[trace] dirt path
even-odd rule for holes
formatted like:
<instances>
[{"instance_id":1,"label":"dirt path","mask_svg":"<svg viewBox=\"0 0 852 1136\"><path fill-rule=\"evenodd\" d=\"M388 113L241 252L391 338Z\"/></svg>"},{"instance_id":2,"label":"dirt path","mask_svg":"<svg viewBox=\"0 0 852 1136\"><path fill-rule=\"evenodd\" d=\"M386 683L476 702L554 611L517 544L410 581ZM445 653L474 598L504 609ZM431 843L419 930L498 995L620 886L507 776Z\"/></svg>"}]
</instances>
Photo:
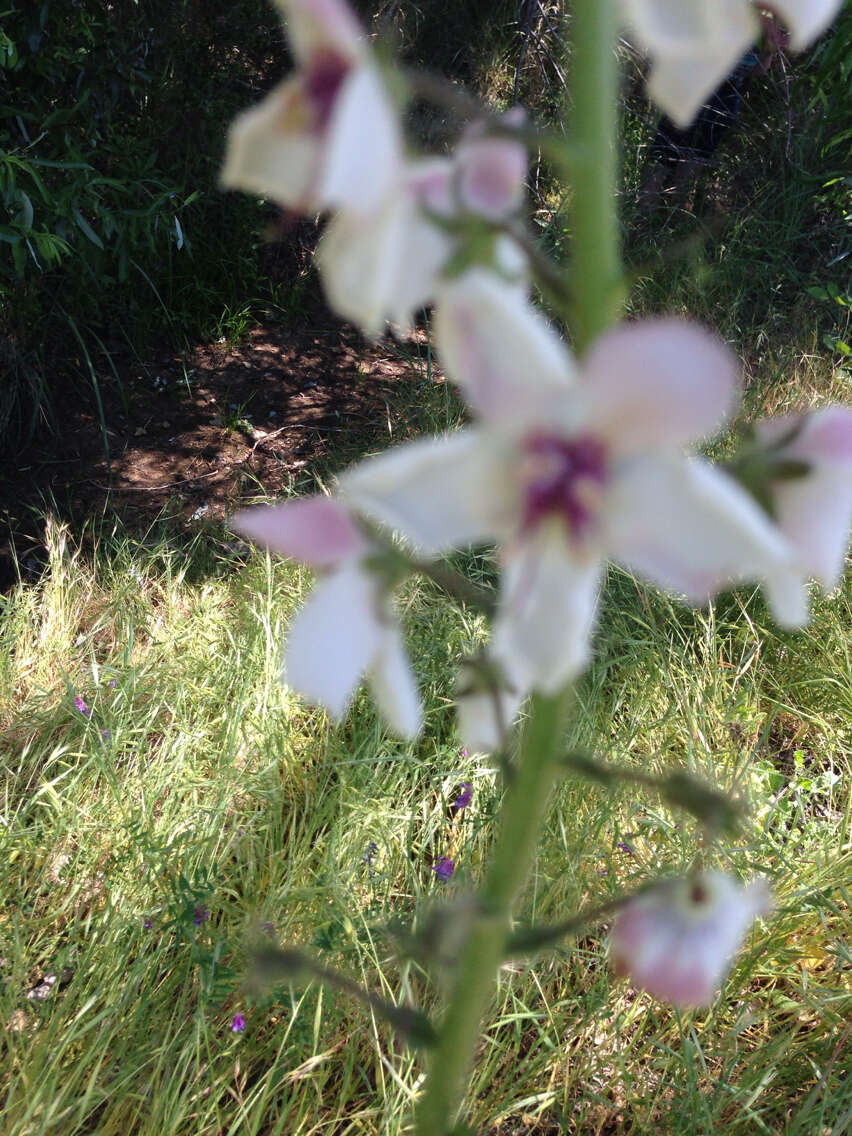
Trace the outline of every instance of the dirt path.
<instances>
[{"instance_id":1,"label":"dirt path","mask_svg":"<svg viewBox=\"0 0 852 1136\"><path fill-rule=\"evenodd\" d=\"M306 471L335 468L374 442L398 419L398 410L434 379L427 372L428 347L425 332L416 332L404 343L366 344L355 332L338 327L294 330L271 325L256 329L237 347L221 343L199 347L188 356L160 355L146 364L119 368L119 379L107 368L99 377L110 457L108 465L98 411L68 399L56 409L62 432L36 440L12 467L3 468L0 486L0 589L17 580L16 561L29 573L41 571L43 515L49 508L76 526L93 516L118 514L131 530L146 527L165 511L182 525L222 521L238 502L265 492L273 497L289 490Z\"/></svg>"}]
</instances>

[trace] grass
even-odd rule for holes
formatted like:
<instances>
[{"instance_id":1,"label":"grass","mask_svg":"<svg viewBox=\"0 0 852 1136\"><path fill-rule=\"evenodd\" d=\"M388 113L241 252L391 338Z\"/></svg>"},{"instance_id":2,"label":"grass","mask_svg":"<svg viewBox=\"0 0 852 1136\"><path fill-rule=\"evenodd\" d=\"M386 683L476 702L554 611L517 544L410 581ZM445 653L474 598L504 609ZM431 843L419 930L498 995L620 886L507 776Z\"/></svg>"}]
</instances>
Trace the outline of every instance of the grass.
<instances>
[{"instance_id":1,"label":"grass","mask_svg":"<svg viewBox=\"0 0 852 1136\"><path fill-rule=\"evenodd\" d=\"M23 584L2 602L3 796L0 808L0 998L5 1134L404 1133L422 1072L421 1060L357 1003L312 984L286 984L260 994L244 984L251 953L272 923L277 941L298 944L390 999L433 1007L442 980L396 952L388 925L420 918L436 898L459 897L482 870L500 790L496 772L458 749L449 704L453 660L483 633L478 615L441 604L430 584L411 585L400 598L427 704L428 731L414 747L387 737L363 694L337 730L280 688L277 656L289 616L311 583L305 571L233 545L213 530L189 540L162 532L140 541L104 528L79 552L60 523L47 522L49 563L39 583ZM852 587L817 604L812 628L798 637L773 631L758 601L738 594L705 613L685 611L614 570L608 585L595 666L585 681L569 741L596 745L601 754L658 771L685 766L715 784L745 793L754 804L742 838L709 856L739 874L766 873L775 880L779 905L772 919L755 927L719 1001L707 1012L677 1014L612 978L605 962L605 925L537 960L504 969L468 1095L471 1123L481 1132L845 1133L852 1113L848 1063L852 984L848 884L852 862L849 732L852 665L848 644ZM520 914L538 921L557 919L659 872L685 869L698 849L691 820L625 789L616 795L567 778L555 798ZM447 805L464 779L475 787L473 806L453 822ZM459 867L451 885L441 885L429 866L441 855L454 855ZM237 1009L248 1018L244 1035L228 1028ZM92 710L88 719L73 704L79 693ZM211 918L195 926L195 911L206 906Z\"/></svg>"}]
</instances>

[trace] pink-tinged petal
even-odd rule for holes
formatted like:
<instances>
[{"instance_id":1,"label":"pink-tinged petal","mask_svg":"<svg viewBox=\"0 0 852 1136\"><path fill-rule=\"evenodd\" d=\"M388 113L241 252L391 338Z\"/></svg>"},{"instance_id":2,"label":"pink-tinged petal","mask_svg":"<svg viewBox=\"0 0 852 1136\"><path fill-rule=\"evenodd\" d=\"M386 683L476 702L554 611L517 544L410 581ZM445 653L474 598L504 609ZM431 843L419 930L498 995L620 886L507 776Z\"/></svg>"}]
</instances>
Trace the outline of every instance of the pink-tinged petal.
<instances>
[{"instance_id":1,"label":"pink-tinged petal","mask_svg":"<svg viewBox=\"0 0 852 1136\"><path fill-rule=\"evenodd\" d=\"M383 641L385 629L378 617L375 582L355 564L335 571L318 582L309 598L292 622L286 646L283 678L288 686L312 703L322 705L336 719L342 718L363 674L373 663Z\"/></svg>"},{"instance_id":2,"label":"pink-tinged petal","mask_svg":"<svg viewBox=\"0 0 852 1136\"><path fill-rule=\"evenodd\" d=\"M781 461L806 462L811 471L799 478L770 481L769 488L779 527L793 547L802 575L815 577L825 588L833 587L842 577L852 517L852 407L835 405L807 414L789 416L758 422L755 427L757 437L765 446L776 447L775 456Z\"/></svg>"},{"instance_id":3,"label":"pink-tinged petal","mask_svg":"<svg viewBox=\"0 0 852 1136\"><path fill-rule=\"evenodd\" d=\"M527 694L518 687L502 685L494 689L483 689L481 676L472 668L465 665L460 670L456 696L457 729L462 746L470 753L489 754L499 750L504 744Z\"/></svg>"},{"instance_id":4,"label":"pink-tinged petal","mask_svg":"<svg viewBox=\"0 0 852 1136\"><path fill-rule=\"evenodd\" d=\"M254 508L237 513L231 520L231 527L245 537L280 554L297 559L316 567L330 567L363 551L366 546L364 539L345 508L332 498L323 495L309 498L290 500L274 506Z\"/></svg>"},{"instance_id":5,"label":"pink-tinged petal","mask_svg":"<svg viewBox=\"0 0 852 1136\"><path fill-rule=\"evenodd\" d=\"M653 318L623 324L601 336L591 347L583 363L581 378L591 403L596 432L606 439L614 452L624 454L663 447L676 448L713 434L733 411L738 396L738 367L736 357L722 341L699 326L672 318Z\"/></svg>"},{"instance_id":6,"label":"pink-tinged petal","mask_svg":"<svg viewBox=\"0 0 852 1136\"><path fill-rule=\"evenodd\" d=\"M832 405L813 412L763 420L754 424L757 438L766 444L780 443L795 431L791 440L781 448L781 456L818 465L844 466L852 470L852 407L841 405Z\"/></svg>"},{"instance_id":7,"label":"pink-tinged petal","mask_svg":"<svg viewBox=\"0 0 852 1136\"><path fill-rule=\"evenodd\" d=\"M311 128L310 115L304 103L304 90L301 79L297 77L282 82L256 106L238 115L229 128L224 166L220 178L221 187L240 189L260 195L288 208L304 208L311 196L320 159L320 143L318 134Z\"/></svg>"},{"instance_id":8,"label":"pink-tinged petal","mask_svg":"<svg viewBox=\"0 0 852 1136\"><path fill-rule=\"evenodd\" d=\"M351 9L343 0L274 0L283 14L286 30L295 56L301 62L307 62L320 51L334 51L349 57L354 61L363 55L366 44L363 30Z\"/></svg>"},{"instance_id":9,"label":"pink-tinged petal","mask_svg":"<svg viewBox=\"0 0 852 1136\"><path fill-rule=\"evenodd\" d=\"M774 482L770 487L778 526L793 548L797 562L806 576L813 576L826 590L833 587L841 580L845 567L846 553L852 521L852 468L839 466L814 467L812 472L801 478Z\"/></svg>"},{"instance_id":10,"label":"pink-tinged petal","mask_svg":"<svg viewBox=\"0 0 852 1136\"><path fill-rule=\"evenodd\" d=\"M397 446L346 471L340 479L340 496L358 511L401 532L421 551L434 554L475 543L490 542L514 530L520 508L519 489L513 478L512 464L505 451L482 431L470 428L440 439L425 439Z\"/></svg>"},{"instance_id":11,"label":"pink-tinged petal","mask_svg":"<svg viewBox=\"0 0 852 1136\"><path fill-rule=\"evenodd\" d=\"M471 407L485 420L519 429L536 424L553 425L553 401L560 402L571 388L575 373L572 357L557 333L527 300L522 290L485 269L472 269L441 291L434 316L435 343L445 373L460 386Z\"/></svg>"},{"instance_id":12,"label":"pink-tinged petal","mask_svg":"<svg viewBox=\"0 0 852 1136\"><path fill-rule=\"evenodd\" d=\"M625 461L611 484L602 513L603 539L610 556L658 585L684 595L691 603L702 603L720 589L745 579L759 579L791 565L791 548L750 495L732 479L704 461L671 455Z\"/></svg>"},{"instance_id":13,"label":"pink-tinged petal","mask_svg":"<svg viewBox=\"0 0 852 1136\"><path fill-rule=\"evenodd\" d=\"M626 21L652 63L648 87L649 96L682 128L690 124L701 106L726 78L750 44L758 37L759 24L755 12L748 0L716 0L712 3L685 3L681 0L621 0Z\"/></svg>"},{"instance_id":14,"label":"pink-tinged petal","mask_svg":"<svg viewBox=\"0 0 852 1136\"><path fill-rule=\"evenodd\" d=\"M602 562L594 555L578 555L570 547L564 526L558 521L541 523L530 535L504 551L500 602L493 633L494 650L504 664L510 680L521 690L536 690L553 695L585 668L589 659L589 642L595 620L602 568Z\"/></svg>"},{"instance_id":15,"label":"pink-tinged petal","mask_svg":"<svg viewBox=\"0 0 852 1136\"><path fill-rule=\"evenodd\" d=\"M707 872L697 877L665 883L629 902L618 915L611 938L610 953L616 973L630 976L631 980L657 998L683 1006L702 1006L711 1002L749 925L757 915L767 913L770 907L769 891L764 881L756 881L744 888L720 872Z\"/></svg>"},{"instance_id":16,"label":"pink-tinged petal","mask_svg":"<svg viewBox=\"0 0 852 1136\"><path fill-rule=\"evenodd\" d=\"M399 628L392 625L385 628L382 642L372 666L368 669L367 676L371 691L381 715L394 732L405 738L415 738L421 730L423 717L421 702L417 685Z\"/></svg>"},{"instance_id":17,"label":"pink-tinged petal","mask_svg":"<svg viewBox=\"0 0 852 1136\"><path fill-rule=\"evenodd\" d=\"M493 220L503 219L519 210L523 202L527 167L527 153L524 144L507 137L481 136L481 130L470 129L460 142L456 154L458 166L458 193L464 208Z\"/></svg>"},{"instance_id":18,"label":"pink-tinged petal","mask_svg":"<svg viewBox=\"0 0 852 1136\"><path fill-rule=\"evenodd\" d=\"M341 208L367 215L379 207L401 173L402 143L397 115L376 68L363 66L352 70L344 81L335 102L324 141L322 164L316 195L321 208Z\"/></svg>"},{"instance_id":19,"label":"pink-tinged petal","mask_svg":"<svg viewBox=\"0 0 852 1136\"><path fill-rule=\"evenodd\" d=\"M379 337L388 321L401 331L409 328L417 311L429 302L435 291L439 271L453 250L450 238L426 219L410 196L401 191L389 196L381 209L368 216L342 211L330 221L319 246L318 258L328 304L340 315L356 324L370 337Z\"/></svg>"},{"instance_id":20,"label":"pink-tinged petal","mask_svg":"<svg viewBox=\"0 0 852 1136\"><path fill-rule=\"evenodd\" d=\"M772 0L771 8L780 16L782 22L790 32L790 42L793 50L799 51L805 48L828 28L833 18L840 10L843 0Z\"/></svg>"}]
</instances>

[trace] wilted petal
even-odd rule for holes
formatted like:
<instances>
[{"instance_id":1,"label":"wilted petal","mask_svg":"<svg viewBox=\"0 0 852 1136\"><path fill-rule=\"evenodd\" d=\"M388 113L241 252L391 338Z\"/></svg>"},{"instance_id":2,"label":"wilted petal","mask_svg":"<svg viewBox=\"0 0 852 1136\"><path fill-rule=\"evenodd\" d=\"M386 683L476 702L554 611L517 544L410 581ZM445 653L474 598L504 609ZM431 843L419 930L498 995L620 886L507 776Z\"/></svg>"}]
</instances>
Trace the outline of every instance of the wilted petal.
<instances>
[{"instance_id":1,"label":"wilted petal","mask_svg":"<svg viewBox=\"0 0 852 1136\"><path fill-rule=\"evenodd\" d=\"M344 208L366 215L379 206L399 174L402 152L402 144L396 113L377 70L367 65L353 69L347 76L336 99L324 141L316 198L320 208Z\"/></svg>"},{"instance_id":2,"label":"wilted petal","mask_svg":"<svg viewBox=\"0 0 852 1136\"><path fill-rule=\"evenodd\" d=\"M286 207L304 208L311 195L319 165L321 145L318 134L309 128L307 115L303 103L304 92L301 78L295 77L280 84L256 106L238 115L229 128L224 167L221 173L220 184L226 188L240 189L261 195Z\"/></svg>"},{"instance_id":3,"label":"wilted petal","mask_svg":"<svg viewBox=\"0 0 852 1136\"><path fill-rule=\"evenodd\" d=\"M303 63L320 52L332 50L355 60L363 53L365 42L363 30L351 9L343 0L274 0L284 17L286 31L293 48L293 54Z\"/></svg>"},{"instance_id":4,"label":"wilted petal","mask_svg":"<svg viewBox=\"0 0 852 1136\"><path fill-rule=\"evenodd\" d=\"M678 447L713 434L733 411L737 396L737 360L723 341L696 325L672 318L653 318L622 324L601 336L590 349L583 362L581 382L589 397L596 433L607 440L612 450L621 454L662 447Z\"/></svg>"},{"instance_id":5,"label":"wilted petal","mask_svg":"<svg viewBox=\"0 0 852 1136\"><path fill-rule=\"evenodd\" d=\"M744 887L719 872L707 872L698 877L663 884L627 903L619 915L612 933L610 954L617 973L625 975L656 998L683 1006L702 1006L710 1003L746 930L756 915L766 913L770 907L768 887L761 880Z\"/></svg>"},{"instance_id":6,"label":"wilted petal","mask_svg":"<svg viewBox=\"0 0 852 1136\"><path fill-rule=\"evenodd\" d=\"M397 446L346 471L340 479L340 494L355 508L402 533L421 550L433 554L474 543L496 540L512 529L520 503L510 464L501 448L481 430L468 429L440 439L425 439Z\"/></svg>"},{"instance_id":7,"label":"wilted petal","mask_svg":"<svg viewBox=\"0 0 852 1136\"><path fill-rule=\"evenodd\" d=\"M365 549L365 541L345 508L332 498L323 495L288 501L272 506L254 508L237 513L230 522L232 528L247 538L280 554L300 560L316 567L329 567Z\"/></svg>"},{"instance_id":8,"label":"wilted petal","mask_svg":"<svg viewBox=\"0 0 852 1136\"><path fill-rule=\"evenodd\" d=\"M335 719L342 717L359 683L361 676L373 662L382 643L385 630L378 617L375 584L371 577L354 564L345 566L320 580L291 624L285 655L284 679L291 688L311 702L324 706Z\"/></svg>"},{"instance_id":9,"label":"wilted petal","mask_svg":"<svg viewBox=\"0 0 852 1136\"><path fill-rule=\"evenodd\" d=\"M554 694L586 667L589 657L589 642L595 619L602 568L602 561L594 554L578 554L570 547L564 526L558 521L540 523L528 537L520 539L514 547L504 551L500 602L493 633L494 650L505 666L510 679L522 690L538 690L546 694Z\"/></svg>"},{"instance_id":10,"label":"wilted petal","mask_svg":"<svg viewBox=\"0 0 852 1136\"><path fill-rule=\"evenodd\" d=\"M789 547L754 500L731 479L703 460L664 455L625 462L607 496L603 519L606 548L611 556L659 586L684 594L691 603L702 603L721 588L746 579L759 579L791 565Z\"/></svg>"},{"instance_id":11,"label":"wilted petal","mask_svg":"<svg viewBox=\"0 0 852 1136\"><path fill-rule=\"evenodd\" d=\"M520 288L483 269L472 269L441 291L434 318L435 342L443 369L462 389L466 399L483 419L517 428L525 425L553 424L553 402L562 403L575 375L572 357L557 333L528 301Z\"/></svg>"},{"instance_id":12,"label":"wilted petal","mask_svg":"<svg viewBox=\"0 0 852 1136\"><path fill-rule=\"evenodd\" d=\"M381 646L367 675L371 690L381 715L395 733L407 738L415 738L422 728L422 708L418 688L403 642L400 629L392 624L385 628Z\"/></svg>"}]
</instances>

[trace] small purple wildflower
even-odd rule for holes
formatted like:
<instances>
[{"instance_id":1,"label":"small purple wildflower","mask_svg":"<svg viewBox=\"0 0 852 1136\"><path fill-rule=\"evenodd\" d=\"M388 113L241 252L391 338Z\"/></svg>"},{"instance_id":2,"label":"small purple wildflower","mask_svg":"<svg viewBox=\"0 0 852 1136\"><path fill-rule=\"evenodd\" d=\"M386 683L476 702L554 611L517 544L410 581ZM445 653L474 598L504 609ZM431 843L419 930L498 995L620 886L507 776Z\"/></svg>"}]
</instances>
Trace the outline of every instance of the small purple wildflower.
<instances>
[{"instance_id":1,"label":"small purple wildflower","mask_svg":"<svg viewBox=\"0 0 852 1136\"><path fill-rule=\"evenodd\" d=\"M237 1012L233 1017L230 1029L235 1033L242 1033L246 1027L246 1023L244 1015L240 1012Z\"/></svg>"},{"instance_id":2,"label":"small purple wildflower","mask_svg":"<svg viewBox=\"0 0 852 1136\"><path fill-rule=\"evenodd\" d=\"M118 685L117 681L114 677L109 680L109 687L112 689L116 689Z\"/></svg>"},{"instance_id":3,"label":"small purple wildflower","mask_svg":"<svg viewBox=\"0 0 852 1136\"><path fill-rule=\"evenodd\" d=\"M455 867L454 861L447 857L441 857L433 864L431 869L444 884L451 880L454 873Z\"/></svg>"},{"instance_id":4,"label":"small purple wildflower","mask_svg":"<svg viewBox=\"0 0 852 1136\"><path fill-rule=\"evenodd\" d=\"M74 700L75 707L79 713L88 718L91 717L92 712L91 710L81 695L77 695Z\"/></svg>"},{"instance_id":5,"label":"small purple wildflower","mask_svg":"<svg viewBox=\"0 0 852 1136\"><path fill-rule=\"evenodd\" d=\"M617 843L616 847L620 850L626 853L630 856L634 856L633 850L629 844L623 841Z\"/></svg>"},{"instance_id":6,"label":"small purple wildflower","mask_svg":"<svg viewBox=\"0 0 852 1136\"><path fill-rule=\"evenodd\" d=\"M467 807L472 803L473 787L471 783L464 782L461 786L461 790L459 796L452 803L450 807L453 812L457 812L461 811Z\"/></svg>"},{"instance_id":7,"label":"small purple wildflower","mask_svg":"<svg viewBox=\"0 0 852 1136\"><path fill-rule=\"evenodd\" d=\"M149 930L153 929L154 924L152 919L146 916L143 920L143 930Z\"/></svg>"},{"instance_id":8,"label":"small purple wildflower","mask_svg":"<svg viewBox=\"0 0 852 1136\"><path fill-rule=\"evenodd\" d=\"M200 926L209 919L209 911L206 905L194 908L194 913L193 920L196 927Z\"/></svg>"},{"instance_id":9,"label":"small purple wildflower","mask_svg":"<svg viewBox=\"0 0 852 1136\"><path fill-rule=\"evenodd\" d=\"M111 732L109 729L105 729L101 728L100 731L101 738L105 741L109 741L111 738Z\"/></svg>"},{"instance_id":10,"label":"small purple wildflower","mask_svg":"<svg viewBox=\"0 0 852 1136\"><path fill-rule=\"evenodd\" d=\"M468 757L468 750L464 747L461 751L461 756L464 758Z\"/></svg>"}]
</instances>

